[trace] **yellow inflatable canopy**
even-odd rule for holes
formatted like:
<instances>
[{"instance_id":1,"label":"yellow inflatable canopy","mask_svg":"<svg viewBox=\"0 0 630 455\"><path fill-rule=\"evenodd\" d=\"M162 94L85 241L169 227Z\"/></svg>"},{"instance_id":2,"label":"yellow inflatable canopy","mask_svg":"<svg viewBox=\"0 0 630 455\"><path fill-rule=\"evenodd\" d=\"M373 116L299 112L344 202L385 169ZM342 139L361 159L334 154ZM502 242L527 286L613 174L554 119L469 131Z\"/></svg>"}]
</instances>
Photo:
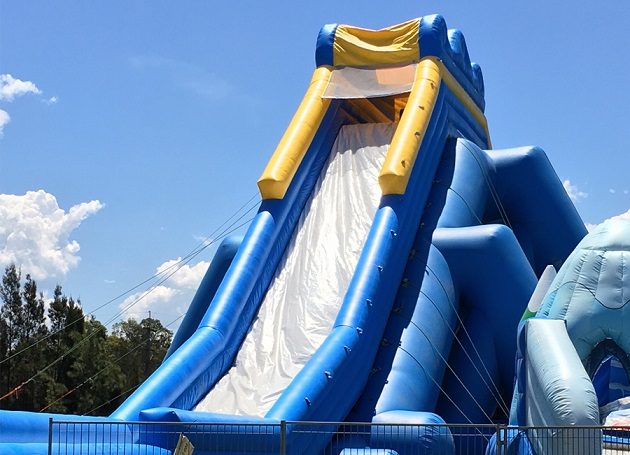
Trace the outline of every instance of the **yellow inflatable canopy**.
<instances>
[{"instance_id":1,"label":"yellow inflatable canopy","mask_svg":"<svg viewBox=\"0 0 630 455\"><path fill-rule=\"evenodd\" d=\"M403 23L379 30L367 29L345 25L338 26L335 34L333 46L333 66L369 66L402 64L415 62L419 61L419 41L418 37L420 22L418 18Z\"/></svg>"}]
</instances>

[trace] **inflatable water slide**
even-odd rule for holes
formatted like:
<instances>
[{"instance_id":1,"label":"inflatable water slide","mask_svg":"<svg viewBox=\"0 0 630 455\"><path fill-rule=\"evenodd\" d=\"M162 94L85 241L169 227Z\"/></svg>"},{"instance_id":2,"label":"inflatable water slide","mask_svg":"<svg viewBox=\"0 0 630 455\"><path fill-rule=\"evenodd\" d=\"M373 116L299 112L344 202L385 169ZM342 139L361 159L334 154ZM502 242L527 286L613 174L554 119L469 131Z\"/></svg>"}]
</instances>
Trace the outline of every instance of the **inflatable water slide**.
<instances>
[{"instance_id":1,"label":"inflatable water slide","mask_svg":"<svg viewBox=\"0 0 630 455\"><path fill-rule=\"evenodd\" d=\"M257 184L263 201L244 238L229 238L220 246L162 365L105 422L200 422L217 424L212 449L197 441L195 453L230 453L235 439L250 441L246 453L263 452L276 444L277 434L251 434L255 425L305 421L422 424L484 424L507 420L513 393L518 322L547 266L560 267L587 231L543 151L538 147L492 150L484 108L484 87L481 69L471 61L462 32L447 29L444 18L434 14L376 31L344 25L324 25L317 39L316 67L305 95ZM432 432L429 427L416 427L415 432L390 430L386 439L378 430L331 442L330 434L296 431L287 426L287 453L374 453L404 453L411 447L431 453L456 453L459 442L449 431ZM46 453L49 418L79 420L83 417L3 411L0 415L0 453ZM124 448L139 442L159 453L172 453L161 439L138 441L125 434L115 442ZM219 431L220 424L243 424L244 433Z\"/></svg>"}]
</instances>

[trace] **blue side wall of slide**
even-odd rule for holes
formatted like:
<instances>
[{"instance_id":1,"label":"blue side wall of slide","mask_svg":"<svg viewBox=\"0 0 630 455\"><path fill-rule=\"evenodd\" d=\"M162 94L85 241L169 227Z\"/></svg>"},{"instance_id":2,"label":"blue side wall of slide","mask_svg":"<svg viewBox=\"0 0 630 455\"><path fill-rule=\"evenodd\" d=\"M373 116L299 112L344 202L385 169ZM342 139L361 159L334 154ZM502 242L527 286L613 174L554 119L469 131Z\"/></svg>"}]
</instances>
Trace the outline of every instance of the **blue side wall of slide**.
<instances>
[{"instance_id":1,"label":"blue side wall of slide","mask_svg":"<svg viewBox=\"0 0 630 455\"><path fill-rule=\"evenodd\" d=\"M123 419L138 419L140 411L150 408L168 406L183 409L191 409L208 391L231 365L237 351L250 325L294 229L304 206L327 158L342 121L338 111L339 102L334 101L331 105L284 199L264 201L244 238L240 248L216 293L209 309L193 336L158 368L154 373L111 417Z\"/></svg>"},{"instance_id":2,"label":"blue side wall of slide","mask_svg":"<svg viewBox=\"0 0 630 455\"><path fill-rule=\"evenodd\" d=\"M242 241L241 237L234 236L229 237L222 241L217 250L205 275L200 284L181 324L174 336L165 358L167 358L192 336L198 327L201 320L207 312L209 305L212 301L216 292L235 256Z\"/></svg>"},{"instance_id":3,"label":"blue side wall of slide","mask_svg":"<svg viewBox=\"0 0 630 455\"><path fill-rule=\"evenodd\" d=\"M348 420L426 424L443 422L456 423L490 423L498 416L507 417L514 376L513 360L516 349L516 328L540 273L546 264L561 264L586 232L585 228L544 153L538 147L485 152L469 141L459 140L456 145L447 144L433 183L416 238L369 381ZM439 443L448 454L449 442L441 439ZM520 190L518 182L528 182L522 186L531 190ZM363 439L358 446L375 442ZM521 209L529 214L526 218L520 214Z\"/></svg>"}]
</instances>

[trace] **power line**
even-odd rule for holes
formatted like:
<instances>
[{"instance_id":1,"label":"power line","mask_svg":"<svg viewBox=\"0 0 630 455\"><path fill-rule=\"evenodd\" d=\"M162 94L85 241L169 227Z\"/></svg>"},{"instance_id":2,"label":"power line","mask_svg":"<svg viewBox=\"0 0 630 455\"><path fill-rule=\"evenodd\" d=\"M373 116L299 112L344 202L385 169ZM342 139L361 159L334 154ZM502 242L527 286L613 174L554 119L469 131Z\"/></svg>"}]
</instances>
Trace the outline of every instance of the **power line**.
<instances>
[{"instance_id":1,"label":"power line","mask_svg":"<svg viewBox=\"0 0 630 455\"><path fill-rule=\"evenodd\" d=\"M62 327L52 332L5 358L0 361L0 365L10 360L45 341L55 335L81 321L87 316L93 315L98 311L134 291L143 285L156 279L189 258L193 258L208 247L216 242L220 237L210 240L215 234L242 210L252 202L256 198L257 194L255 194L225 221L210 234L206 237L195 247L179 260L148 278L107 301L88 313L66 324ZM260 201L258 198L255 203L244 212L236 221L241 219L253 210ZM0 397L0 401L2 401L3 397Z\"/></svg>"},{"instance_id":2,"label":"power line","mask_svg":"<svg viewBox=\"0 0 630 455\"><path fill-rule=\"evenodd\" d=\"M180 270L183 266L187 264L204 250L213 244L251 222L253 218L248 219L242 223L232 228L233 224L243 218L241 217L226 229L233 229L224 232L210 242L206 244L197 252L195 254L184 261L180 261L180 266L166 276L162 278L156 283L152 285L149 289L140 296L124 307L104 324L107 326L117 319L127 311L149 295L162 284L165 282Z\"/></svg>"},{"instance_id":3,"label":"power line","mask_svg":"<svg viewBox=\"0 0 630 455\"><path fill-rule=\"evenodd\" d=\"M426 269L432 273L435 277L443 291L460 324L470 343L487 375L488 378L499 395L503 404L504 409L508 409L507 405L500 394L499 390L491 376L488 370L482 357L476 347L474 342L467 329L463 321L449 295L444 285L439 277L431 267L427 263ZM468 357L473 365L474 366L475 364L470 357ZM479 374L482 378L483 380L483 375ZM463 350L466 351L461 344Z\"/></svg>"},{"instance_id":4,"label":"power line","mask_svg":"<svg viewBox=\"0 0 630 455\"><path fill-rule=\"evenodd\" d=\"M491 424L492 420L472 393L457 374L445 358L441 353L436 347L424 330L417 325L414 321L410 321L424 336L426 338L434 352L437 353L440 358L445 365L451 372L469 395L477 406L482 412L487 419L488 419Z\"/></svg>"},{"instance_id":5,"label":"power line","mask_svg":"<svg viewBox=\"0 0 630 455\"><path fill-rule=\"evenodd\" d=\"M451 187L450 186L447 190L453 192L464 204L467 208L470 213L476 218L477 222L482 226L483 222L480 218L472 209L469 204L461 194Z\"/></svg>"},{"instance_id":6,"label":"power line","mask_svg":"<svg viewBox=\"0 0 630 455\"><path fill-rule=\"evenodd\" d=\"M511 229L513 229L506 211L501 201L501 199L488 173L487 168L485 168L479 160L479 158L474 151L470 148L466 142L463 142L462 144L466 150L470 153L480 169L484 177L485 182L487 185L494 203L499 211L500 216L506 225Z\"/></svg>"},{"instance_id":7,"label":"power line","mask_svg":"<svg viewBox=\"0 0 630 455\"><path fill-rule=\"evenodd\" d=\"M472 421L448 394L441 386L436 380L424 367L413 354L401 347L398 348L403 351L413 359L423 371L432 381L446 398L450 401L453 405L462 415L468 422L470 424L474 424ZM487 440L488 438L475 426L476 431L480 434Z\"/></svg>"},{"instance_id":8,"label":"power line","mask_svg":"<svg viewBox=\"0 0 630 455\"><path fill-rule=\"evenodd\" d=\"M110 369L119 362L126 357L137 350L144 346L148 344L150 340L146 340L138 344L116 359L110 364L100 370L96 373L85 380L83 382L47 404L46 406L39 410L39 412L43 412L50 408L50 407L73 393L87 384L93 381L97 377L104 372ZM186 313L184 313L163 327L167 328L185 316Z\"/></svg>"},{"instance_id":9,"label":"power line","mask_svg":"<svg viewBox=\"0 0 630 455\"><path fill-rule=\"evenodd\" d=\"M98 406L83 414L83 416L87 416L117 399L126 394L137 388L142 384L140 383L124 391L107 401Z\"/></svg>"},{"instance_id":10,"label":"power line","mask_svg":"<svg viewBox=\"0 0 630 455\"><path fill-rule=\"evenodd\" d=\"M19 392L25 386L65 358L68 355L76 350L99 332L106 329L106 326L125 313L125 311L132 307L146 297L160 285L167 280L189 262L197 255L214 243L224 237L234 232L249 223L253 218L247 220L239 225L228 231L234 224L244 216L243 214L229 226L217 237L210 242L206 244L193 255L184 262L175 270L155 284L150 289L121 310L112 317L102 326L92 331L55 360L36 373L28 379L17 386L8 392L0 398L0 402Z\"/></svg>"},{"instance_id":11,"label":"power line","mask_svg":"<svg viewBox=\"0 0 630 455\"><path fill-rule=\"evenodd\" d=\"M484 370L493 387L495 392L492 391L481 373L465 348L459 339L454 333L455 338L486 386L490 391L492 395L503 412L509 414L507 405L504 400L497 386L492 378L465 325L440 279L427 264L426 267L435 277L442 288L446 297L456 316L473 349L477 355ZM507 212L502 204L501 199L488 172L487 168L483 165L474 150L471 149L465 141L461 145L468 151L475 161L481 172L492 199L498 210L503 222L512 230L512 227ZM482 221L472 209L463 197L449 185L449 189L461 199L480 224L483 225ZM498 395L501 400L496 400L495 391Z\"/></svg>"},{"instance_id":12,"label":"power line","mask_svg":"<svg viewBox=\"0 0 630 455\"><path fill-rule=\"evenodd\" d=\"M448 328L456 342L457 342L464 353L483 382L486 387L489 391L501 410L508 415L509 413L507 406L496 386L493 382L494 389L490 387L485 377L480 370L457 335L455 331L433 299L430 297L419 287L410 282L408 285L412 288L416 290L421 294L434 306L444 323ZM419 328L412 320L412 324ZM450 365L445 361L451 370Z\"/></svg>"}]
</instances>

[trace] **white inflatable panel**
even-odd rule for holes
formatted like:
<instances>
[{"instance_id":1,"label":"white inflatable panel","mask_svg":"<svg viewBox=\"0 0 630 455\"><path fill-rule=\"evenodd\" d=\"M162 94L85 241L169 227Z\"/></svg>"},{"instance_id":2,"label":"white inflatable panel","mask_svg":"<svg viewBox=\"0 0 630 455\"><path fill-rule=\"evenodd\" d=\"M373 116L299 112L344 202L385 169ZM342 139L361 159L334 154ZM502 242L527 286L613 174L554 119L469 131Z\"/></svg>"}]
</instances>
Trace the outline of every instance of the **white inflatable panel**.
<instances>
[{"instance_id":1,"label":"white inflatable panel","mask_svg":"<svg viewBox=\"0 0 630 455\"><path fill-rule=\"evenodd\" d=\"M235 364L194 410L239 415L264 416L287 386L329 334L354 271L381 197L378 175L395 129L395 124L362 124L342 127L333 146L330 157L302 214L296 229L261 305L258 316L237 355Z\"/></svg>"},{"instance_id":2,"label":"white inflatable panel","mask_svg":"<svg viewBox=\"0 0 630 455\"><path fill-rule=\"evenodd\" d=\"M323 98L346 99L380 97L410 92L414 82L417 63L402 66L379 68L374 69L349 67L337 68L333 70Z\"/></svg>"},{"instance_id":3,"label":"white inflatable panel","mask_svg":"<svg viewBox=\"0 0 630 455\"><path fill-rule=\"evenodd\" d=\"M543 272L531 297L528 303L527 308L530 312L536 314L540 307L557 274L556 270L553 265L548 265Z\"/></svg>"}]
</instances>

